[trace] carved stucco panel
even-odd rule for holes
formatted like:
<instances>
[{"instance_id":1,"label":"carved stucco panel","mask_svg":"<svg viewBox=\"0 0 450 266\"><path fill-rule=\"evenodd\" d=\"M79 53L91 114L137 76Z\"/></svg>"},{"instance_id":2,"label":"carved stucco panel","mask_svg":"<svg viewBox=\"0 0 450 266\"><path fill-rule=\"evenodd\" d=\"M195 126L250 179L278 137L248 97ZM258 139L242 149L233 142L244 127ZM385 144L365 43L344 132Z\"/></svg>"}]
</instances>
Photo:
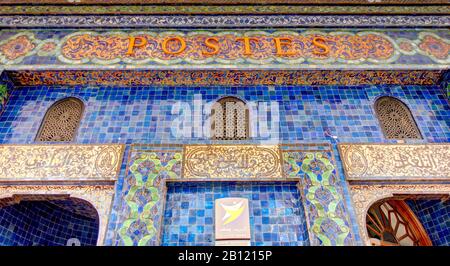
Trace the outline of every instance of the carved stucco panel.
<instances>
[{"instance_id":1,"label":"carved stucco panel","mask_svg":"<svg viewBox=\"0 0 450 266\"><path fill-rule=\"evenodd\" d=\"M184 147L183 174L183 178L283 178L282 169L281 154L278 146L274 145L189 145Z\"/></svg>"},{"instance_id":2,"label":"carved stucco panel","mask_svg":"<svg viewBox=\"0 0 450 266\"><path fill-rule=\"evenodd\" d=\"M113 144L103 145L76 145L69 144L65 145L0 145L0 181L75 181L90 180L113 181L117 180L122 160L124 145Z\"/></svg>"},{"instance_id":3,"label":"carved stucco panel","mask_svg":"<svg viewBox=\"0 0 450 266\"><path fill-rule=\"evenodd\" d=\"M450 144L446 143L440 144L349 144L340 144L339 149L343 163L346 178L348 181L371 180L450 180Z\"/></svg>"}]
</instances>

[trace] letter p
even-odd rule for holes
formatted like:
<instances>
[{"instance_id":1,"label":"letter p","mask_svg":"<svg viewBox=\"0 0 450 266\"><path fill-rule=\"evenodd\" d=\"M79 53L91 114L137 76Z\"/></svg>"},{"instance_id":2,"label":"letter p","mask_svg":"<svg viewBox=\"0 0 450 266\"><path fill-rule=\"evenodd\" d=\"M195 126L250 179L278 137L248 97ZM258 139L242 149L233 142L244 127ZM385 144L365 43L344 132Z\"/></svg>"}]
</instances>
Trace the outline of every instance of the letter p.
<instances>
[{"instance_id":1,"label":"letter p","mask_svg":"<svg viewBox=\"0 0 450 266\"><path fill-rule=\"evenodd\" d=\"M140 48L144 47L147 43L147 39L146 39L143 37L138 37L140 36L134 37L135 36L131 36L127 38L129 39L129 41L128 50L126 54L127 55L133 55L134 53L134 48Z\"/></svg>"}]
</instances>

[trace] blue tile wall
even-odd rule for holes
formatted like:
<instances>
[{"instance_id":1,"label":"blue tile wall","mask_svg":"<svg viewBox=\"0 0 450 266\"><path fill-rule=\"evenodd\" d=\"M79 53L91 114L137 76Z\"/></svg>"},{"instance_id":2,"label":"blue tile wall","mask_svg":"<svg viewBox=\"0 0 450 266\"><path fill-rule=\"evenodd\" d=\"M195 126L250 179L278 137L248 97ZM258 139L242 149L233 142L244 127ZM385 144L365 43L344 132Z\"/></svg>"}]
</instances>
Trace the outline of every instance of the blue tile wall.
<instances>
[{"instance_id":1,"label":"blue tile wall","mask_svg":"<svg viewBox=\"0 0 450 266\"><path fill-rule=\"evenodd\" d=\"M422 224L431 240L434 246L450 246L450 203L448 200L443 202L440 200L407 200L406 202L413 211Z\"/></svg>"},{"instance_id":2,"label":"blue tile wall","mask_svg":"<svg viewBox=\"0 0 450 266\"><path fill-rule=\"evenodd\" d=\"M12 205L0 208L0 246L65 246L70 238L77 238L82 246L89 246L96 245L99 230L98 219L84 216L74 213L67 209L58 207L58 205L71 204L69 199L68 203L63 201L23 201L17 204Z\"/></svg>"},{"instance_id":3,"label":"blue tile wall","mask_svg":"<svg viewBox=\"0 0 450 266\"><path fill-rule=\"evenodd\" d=\"M450 142L450 106L440 86L355 86L351 87L339 86L299 86L295 87L285 86L276 87L272 89L266 86L253 87L217 87L207 88L157 87L109 88L89 87L29 87L17 88L11 92L10 98L5 110L0 119L0 143L32 143L39 128L42 119L46 111L55 101L68 96L78 97L86 103L86 109L76 142L81 143L162 143L205 142L205 138L192 138L178 139L170 133L173 119L171 108L176 101L188 102L193 110L192 100L195 94L201 94L204 102L210 102L226 95L238 96L247 101L270 102L277 101L280 108L280 139L286 142L299 140L304 141L327 141L326 133L337 136L339 142L388 142L383 136L373 110L373 104L377 97L384 95L391 95L399 98L409 106L425 139L415 142ZM258 137L253 141L264 140L264 137Z\"/></svg>"},{"instance_id":4,"label":"blue tile wall","mask_svg":"<svg viewBox=\"0 0 450 266\"><path fill-rule=\"evenodd\" d=\"M263 182L192 182L188 183L174 182L167 185L167 195L163 226L162 245L214 245L214 203L215 199L227 197L243 197L249 200L250 223L251 229L251 244L259 246L266 245L291 245L300 246L309 245L306 221L301 201L301 196L295 182L279 182L275 183Z\"/></svg>"},{"instance_id":5,"label":"blue tile wall","mask_svg":"<svg viewBox=\"0 0 450 266\"><path fill-rule=\"evenodd\" d=\"M186 102L193 108L194 95L201 94L204 103L214 101L224 96L237 96L247 101L264 102L278 102L280 109L280 141L285 143L332 142L341 180L345 180L335 143L340 142L391 142L384 138L373 110L374 101L381 96L388 95L397 97L410 107L424 139L411 141L415 143L440 142L450 142L450 107L445 91L439 86L404 86L384 85L382 86L279 86L219 87L93 87L17 87L9 90L10 95L6 107L0 117L0 144L18 144L33 143L46 110L57 100L70 96L80 98L85 104L85 110L75 143L132 143L155 144L180 143L208 143L209 139L193 137L182 139L175 138L171 133L171 127L174 116L170 113L173 104L178 101ZM122 202L121 193L126 165L125 159L116 188L116 194L105 244L114 244L114 234L117 211ZM344 198L350 211L350 216L355 237L359 241L358 229L347 187L344 186ZM259 137L245 142L259 142L264 137ZM329 135L338 136L337 140L330 138Z\"/></svg>"}]
</instances>

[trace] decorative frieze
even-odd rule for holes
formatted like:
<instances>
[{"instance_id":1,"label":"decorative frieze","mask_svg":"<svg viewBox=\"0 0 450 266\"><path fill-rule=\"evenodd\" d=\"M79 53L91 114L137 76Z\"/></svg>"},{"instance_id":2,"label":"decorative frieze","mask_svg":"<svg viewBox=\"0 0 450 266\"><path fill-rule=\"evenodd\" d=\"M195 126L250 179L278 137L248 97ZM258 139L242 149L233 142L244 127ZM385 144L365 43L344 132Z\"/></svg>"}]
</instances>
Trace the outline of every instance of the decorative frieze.
<instances>
[{"instance_id":1,"label":"decorative frieze","mask_svg":"<svg viewBox=\"0 0 450 266\"><path fill-rule=\"evenodd\" d=\"M379 27L447 27L450 23L450 17L445 15L440 16L418 15L414 16L408 15L385 15L381 16L365 15L322 15L195 15L197 16L187 15L168 16L166 15L133 15L131 20L130 16L118 15L86 15L82 16L74 15L67 15L63 16L55 15L8 15L0 16L0 27L26 27L30 28L43 27L49 28L62 27L90 28L105 27L111 28L124 27L131 27L154 28L162 27L181 28L191 27L196 28L203 28L207 27L216 28L225 28L246 27L250 28L265 27L323 27L372 27L375 25Z\"/></svg>"},{"instance_id":2,"label":"decorative frieze","mask_svg":"<svg viewBox=\"0 0 450 266\"><path fill-rule=\"evenodd\" d=\"M183 174L183 178L238 178L242 179L249 178L283 178L281 160L281 155L278 146L274 145L188 145L184 147Z\"/></svg>"},{"instance_id":3,"label":"decorative frieze","mask_svg":"<svg viewBox=\"0 0 450 266\"><path fill-rule=\"evenodd\" d=\"M3 181L115 181L117 180L122 160L124 146L115 144L103 145L76 145L68 144L66 145L0 145L0 182Z\"/></svg>"},{"instance_id":4,"label":"decorative frieze","mask_svg":"<svg viewBox=\"0 0 450 266\"><path fill-rule=\"evenodd\" d=\"M338 145L347 181L378 181L401 180L413 181L414 180L450 180L450 144L445 143L441 144L342 144Z\"/></svg>"},{"instance_id":5,"label":"decorative frieze","mask_svg":"<svg viewBox=\"0 0 450 266\"><path fill-rule=\"evenodd\" d=\"M91 86L195 86L244 86L267 85L339 85L343 84L350 85L375 85L379 84L388 85L436 85L442 76L443 71L423 70L401 70L397 71L391 70L322 70L157 70L151 69L151 71L143 70L76 70L34 71L24 70L8 72L9 76L14 84L18 86L75 86L80 85Z\"/></svg>"},{"instance_id":6,"label":"decorative frieze","mask_svg":"<svg viewBox=\"0 0 450 266\"><path fill-rule=\"evenodd\" d=\"M192 68L196 66L213 66L220 68L233 66L281 66L285 68L298 68L298 64L310 65L321 64L322 68L329 68L334 65L352 65L367 69L369 64L399 64L404 68L411 60L417 70L418 59L430 59L436 67L448 64L450 45L446 35L447 31L411 31L410 39L402 38L396 30L371 31L351 30L312 30L298 29L294 30L273 32L240 30L227 31L221 30L212 31L200 30L136 31L112 32L94 31L74 31L66 30L46 34L44 39L39 31L7 31L0 35L0 63L7 65L17 65L24 61L35 62L42 65L112 65L122 63L129 65L178 66L185 68ZM32 56L37 60L25 60ZM397 61L402 57L401 63Z\"/></svg>"}]
</instances>

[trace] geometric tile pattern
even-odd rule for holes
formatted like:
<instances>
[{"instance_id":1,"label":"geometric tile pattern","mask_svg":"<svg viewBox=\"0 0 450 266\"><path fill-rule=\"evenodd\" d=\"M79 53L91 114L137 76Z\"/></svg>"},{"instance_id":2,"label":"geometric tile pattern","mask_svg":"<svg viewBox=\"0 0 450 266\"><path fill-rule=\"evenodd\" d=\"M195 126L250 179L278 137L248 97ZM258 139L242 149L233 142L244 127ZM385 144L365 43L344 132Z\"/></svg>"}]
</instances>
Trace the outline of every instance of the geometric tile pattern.
<instances>
[{"instance_id":1,"label":"geometric tile pattern","mask_svg":"<svg viewBox=\"0 0 450 266\"><path fill-rule=\"evenodd\" d=\"M202 105L215 101L224 96L235 96L258 105L277 103L279 107L279 129L270 127L274 117L268 114L258 119L261 125L266 124L270 134L277 134L282 142L304 141L319 142L329 141L329 135L336 136L339 142L372 142L389 143L394 141L385 139L374 111L373 104L378 97L388 95L398 98L408 106L424 139L407 141L409 143L450 142L450 109L447 98L439 86L407 86L379 85L373 86L249 86L177 87L140 86L132 87L96 87L92 86L58 87L22 87L11 90L8 103L0 118L0 144L24 144L33 143L47 109L56 101L69 96L81 99L86 107L75 141L77 143L160 143L197 143L208 144L211 140L203 136L176 137L171 131L173 119L180 116L172 114L174 102L182 102L194 110L194 100L197 94L202 97ZM251 139L239 143L258 143L268 137L259 135ZM203 115L203 119L207 120L207 115Z\"/></svg>"}]
</instances>

